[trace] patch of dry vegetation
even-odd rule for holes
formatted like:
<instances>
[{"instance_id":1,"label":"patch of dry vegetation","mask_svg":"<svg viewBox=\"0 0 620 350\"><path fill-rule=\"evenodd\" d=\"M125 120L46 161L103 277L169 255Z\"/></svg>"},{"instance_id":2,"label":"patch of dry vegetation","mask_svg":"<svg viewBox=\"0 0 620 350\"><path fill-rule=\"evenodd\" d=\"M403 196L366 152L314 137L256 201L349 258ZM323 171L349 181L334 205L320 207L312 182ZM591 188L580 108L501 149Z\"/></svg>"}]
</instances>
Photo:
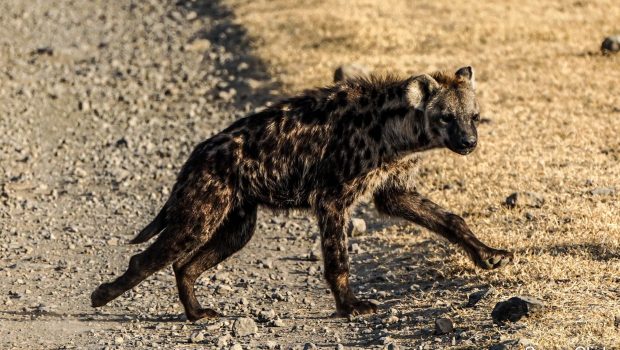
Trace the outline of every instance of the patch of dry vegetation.
<instances>
[{"instance_id":1,"label":"patch of dry vegetation","mask_svg":"<svg viewBox=\"0 0 620 350\"><path fill-rule=\"evenodd\" d=\"M445 151L430 151L421 173L420 189L434 200L459 213L466 213L468 221L483 240L495 246L514 249L519 257L515 264L497 272L476 272L463 257L453 258L440 269L445 276L468 276L478 283L490 283L497 287L499 300L522 293L546 300L551 309L541 317L525 320L525 327L509 330L486 327L491 309L455 310L451 312L471 323L473 332L510 333L509 337L528 337L542 348L573 348L579 345L620 347L620 331L614 327L614 316L620 315L620 89L620 55L604 56L597 51L603 37L620 31L620 8L615 1L505 1L457 2L442 0L427 2L396 0L377 1L267 0L254 1L226 0L255 41L257 54L270 64L271 73L290 91L330 83L333 71L339 64L355 62L367 65L378 71L393 71L408 74L472 65L477 69L479 92L485 115L492 123L480 126L480 147L474 154L464 158ZM510 193L533 191L546 199L542 208L519 207L510 209L500 205ZM427 234L415 236L402 235L392 238L407 246L433 237ZM433 305L434 299L422 300L402 308ZM613 192L593 195L592 189L615 188ZM416 343L417 339L402 339L403 343Z\"/></svg>"}]
</instances>

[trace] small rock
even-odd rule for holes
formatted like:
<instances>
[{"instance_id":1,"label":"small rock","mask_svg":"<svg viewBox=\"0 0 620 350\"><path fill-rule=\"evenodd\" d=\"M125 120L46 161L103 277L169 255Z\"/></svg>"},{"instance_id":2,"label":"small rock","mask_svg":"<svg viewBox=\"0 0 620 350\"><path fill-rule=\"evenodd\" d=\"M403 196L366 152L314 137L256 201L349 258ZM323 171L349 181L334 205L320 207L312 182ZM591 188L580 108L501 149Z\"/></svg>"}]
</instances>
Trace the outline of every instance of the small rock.
<instances>
[{"instance_id":1,"label":"small rock","mask_svg":"<svg viewBox=\"0 0 620 350\"><path fill-rule=\"evenodd\" d=\"M126 148L129 146L129 142L128 141L125 137L122 137L116 141L115 146L118 148Z\"/></svg>"},{"instance_id":2,"label":"small rock","mask_svg":"<svg viewBox=\"0 0 620 350\"><path fill-rule=\"evenodd\" d=\"M233 350L243 350L242 346L239 344L237 343L233 345L228 349Z\"/></svg>"},{"instance_id":3,"label":"small rock","mask_svg":"<svg viewBox=\"0 0 620 350\"><path fill-rule=\"evenodd\" d=\"M620 35L613 35L615 36L610 36L605 38L603 42L602 41L601 49L603 53L616 52L620 51Z\"/></svg>"},{"instance_id":4,"label":"small rock","mask_svg":"<svg viewBox=\"0 0 620 350\"><path fill-rule=\"evenodd\" d=\"M40 47L31 52L33 53L31 54L42 55L46 55L51 56L54 54L54 50L52 47L46 46L44 47Z\"/></svg>"},{"instance_id":5,"label":"small rock","mask_svg":"<svg viewBox=\"0 0 620 350\"><path fill-rule=\"evenodd\" d=\"M354 243L349 247L349 251L354 254L359 254L363 252L363 251L359 245L358 243Z\"/></svg>"},{"instance_id":6,"label":"small rock","mask_svg":"<svg viewBox=\"0 0 620 350\"><path fill-rule=\"evenodd\" d=\"M337 344L336 346L336 350L344 350L344 346L341 344Z\"/></svg>"},{"instance_id":7,"label":"small rock","mask_svg":"<svg viewBox=\"0 0 620 350\"><path fill-rule=\"evenodd\" d=\"M439 318L435 320L435 334L440 335L448 334L453 332L454 330L453 324L451 320L447 318Z\"/></svg>"},{"instance_id":8,"label":"small rock","mask_svg":"<svg viewBox=\"0 0 620 350\"><path fill-rule=\"evenodd\" d=\"M364 77L370 76L370 70L366 67L361 65L355 64L349 64L347 65L343 65L339 67L335 70L334 77L334 82Z\"/></svg>"},{"instance_id":9,"label":"small rock","mask_svg":"<svg viewBox=\"0 0 620 350\"><path fill-rule=\"evenodd\" d=\"M262 259L264 260L260 260L259 263L260 264L265 268L270 269L272 269L274 265L273 266L273 261L270 259Z\"/></svg>"},{"instance_id":10,"label":"small rock","mask_svg":"<svg viewBox=\"0 0 620 350\"><path fill-rule=\"evenodd\" d=\"M544 308L544 303L534 298L528 297L513 297L508 300L497 303L492 312L491 315L494 321L499 324L502 324L506 321L516 322L524 316L527 316L540 311Z\"/></svg>"},{"instance_id":11,"label":"small rock","mask_svg":"<svg viewBox=\"0 0 620 350\"><path fill-rule=\"evenodd\" d=\"M603 188L598 188L590 190L590 194L592 195L599 196L610 196L615 194L616 193L616 189L613 187L601 187Z\"/></svg>"},{"instance_id":12,"label":"small rock","mask_svg":"<svg viewBox=\"0 0 620 350\"><path fill-rule=\"evenodd\" d=\"M271 309L272 310L268 310L262 311L259 313L258 318L260 322L265 322L269 321L274 320L276 319L276 315L275 311Z\"/></svg>"},{"instance_id":13,"label":"small rock","mask_svg":"<svg viewBox=\"0 0 620 350\"><path fill-rule=\"evenodd\" d=\"M114 342L116 345L120 345L124 343L124 338L121 336L119 336L114 338Z\"/></svg>"},{"instance_id":14,"label":"small rock","mask_svg":"<svg viewBox=\"0 0 620 350\"><path fill-rule=\"evenodd\" d=\"M276 327L284 327L286 326L285 322L281 319L277 318L279 319L274 320L272 323L273 326Z\"/></svg>"},{"instance_id":15,"label":"small rock","mask_svg":"<svg viewBox=\"0 0 620 350\"><path fill-rule=\"evenodd\" d=\"M614 320L614 324L615 328L620 328L620 315L616 316L615 316Z\"/></svg>"},{"instance_id":16,"label":"small rock","mask_svg":"<svg viewBox=\"0 0 620 350\"><path fill-rule=\"evenodd\" d=\"M360 218L352 218L351 221L352 231L352 235L359 234L361 234L365 232L367 228L365 220Z\"/></svg>"},{"instance_id":17,"label":"small rock","mask_svg":"<svg viewBox=\"0 0 620 350\"><path fill-rule=\"evenodd\" d=\"M195 11L191 11L186 14L186 19L190 21L195 19L199 16L198 15Z\"/></svg>"},{"instance_id":18,"label":"small rock","mask_svg":"<svg viewBox=\"0 0 620 350\"><path fill-rule=\"evenodd\" d=\"M399 350L399 346L393 343L389 343L383 347L383 350Z\"/></svg>"},{"instance_id":19,"label":"small rock","mask_svg":"<svg viewBox=\"0 0 620 350\"><path fill-rule=\"evenodd\" d=\"M307 343L305 344L304 345L303 350L311 350L318 349L318 347L313 343Z\"/></svg>"},{"instance_id":20,"label":"small rock","mask_svg":"<svg viewBox=\"0 0 620 350\"><path fill-rule=\"evenodd\" d=\"M189 341L192 343L197 343L201 342L205 340L205 335L203 331L196 331L198 332L193 332L190 336Z\"/></svg>"},{"instance_id":21,"label":"small rock","mask_svg":"<svg viewBox=\"0 0 620 350\"><path fill-rule=\"evenodd\" d=\"M390 324L397 323L399 320L398 316L394 315L393 315L389 317L385 320L385 321L386 324Z\"/></svg>"},{"instance_id":22,"label":"small rock","mask_svg":"<svg viewBox=\"0 0 620 350\"><path fill-rule=\"evenodd\" d=\"M505 205L509 208L521 207L540 208L544 205L545 201L543 197L535 193L529 192L514 192L505 199Z\"/></svg>"},{"instance_id":23,"label":"small rock","mask_svg":"<svg viewBox=\"0 0 620 350\"><path fill-rule=\"evenodd\" d=\"M233 331L236 337L241 337L249 335L254 334L259 330L254 320L250 318L244 317L245 318L240 318L235 321L233 325Z\"/></svg>"},{"instance_id":24,"label":"small rock","mask_svg":"<svg viewBox=\"0 0 620 350\"><path fill-rule=\"evenodd\" d=\"M489 289L485 289L474 292L469 295L467 304L465 305L468 307L472 307L474 306L480 301L489 295L493 293L494 290L491 288L487 288Z\"/></svg>"},{"instance_id":25,"label":"small rock","mask_svg":"<svg viewBox=\"0 0 620 350\"><path fill-rule=\"evenodd\" d=\"M307 257L309 261L319 261L320 259L321 253L317 251L313 250L312 250L308 253Z\"/></svg>"},{"instance_id":26,"label":"small rock","mask_svg":"<svg viewBox=\"0 0 620 350\"><path fill-rule=\"evenodd\" d=\"M87 112L90 110L90 103L87 101L79 101L78 104L78 108L80 111Z\"/></svg>"},{"instance_id":27,"label":"small rock","mask_svg":"<svg viewBox=\"0 0 620 350\"><path fill-rule=\"evenodd\" d=\"M205 39L197 39L184 46L185 50L188 51L197 51L199 52L208 50L211 46L211 42L209 40Z\"/></svg>"}]
</instances>

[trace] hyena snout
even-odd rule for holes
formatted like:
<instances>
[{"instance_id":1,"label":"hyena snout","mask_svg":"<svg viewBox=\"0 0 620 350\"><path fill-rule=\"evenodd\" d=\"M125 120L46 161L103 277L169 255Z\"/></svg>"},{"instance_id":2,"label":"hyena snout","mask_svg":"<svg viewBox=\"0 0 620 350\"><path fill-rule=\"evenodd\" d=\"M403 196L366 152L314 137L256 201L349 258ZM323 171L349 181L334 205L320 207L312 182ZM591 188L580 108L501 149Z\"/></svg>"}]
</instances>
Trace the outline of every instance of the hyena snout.
<instances>
[{"instance_id":1,"label":"hyena snout","mask_svg":"<svg viewBox=\"0 0 620 350\"><path fill-rule=\"evenodd\" d=\"M477 138L476 134L468 133L462 133L464 134L455 135L451 137L449 141L448 148L457 153L462 155L466 155L474 151L477 145Z\"/></svg>"},{"instance_id":2,"label":"hyena snout","mask_svg":"<svg viewBox=\"0 0 620 350\"><path fill-rule=\"evenodd\" d=\"M476 147L477 143L477 137L474 135L465 135L460 138L459 143L459 147L463 149L472 149Z\"/></svg>"}]
</instances>

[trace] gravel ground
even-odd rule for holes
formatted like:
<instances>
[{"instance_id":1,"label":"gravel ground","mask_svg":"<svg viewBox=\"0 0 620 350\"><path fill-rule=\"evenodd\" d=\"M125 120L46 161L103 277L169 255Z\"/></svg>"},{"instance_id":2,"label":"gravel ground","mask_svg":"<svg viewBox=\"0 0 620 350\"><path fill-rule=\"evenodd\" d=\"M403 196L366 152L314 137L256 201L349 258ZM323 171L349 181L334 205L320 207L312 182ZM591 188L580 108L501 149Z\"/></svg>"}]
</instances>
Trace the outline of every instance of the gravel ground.
<instances>
[{"instance_id":1,"label":"gravel ground","mask_svg":"<svg viewBox=\"0 0 620 350\"><path fill-rule=\"evenodd\" d=\"M425 232L376 218L367 204L356 215L364 219L373 234L352 237L353 280L362 296L382 303L378 315L347 320L330 317L335 305L322 278L316 223L305 213L261 213L255 238L243 251L200 278L197 292L204 305L221 311L226 317L195 323L185 322L171 269L165 269L102 309L94 310L89 305L89 294L98 285L125 270L129 256L142 249L125 243L152 218L165 199L177 172L194 145L276 95L280 86L266 75L264 65L250 54L245 30L233 22L231 13L218 2L206 1L36 1L9 0L0 2L0 233L0 348L301 348L396 348L391 343L439 348L456 342L464 348L479 348L475 344L507 340L489 321L472 332L455 320L455 334L433 336L436 317L460 308L470 292L487 284L468 269L457 278L445 278L446 263L464 258L445 244L438 244ZM434 304L416 304L416 300L429 293L437 295ZM398 232L418 232L419 240L399 240ZM458 298L442 298L449 289Z\"/></svg>"}]
</instances>

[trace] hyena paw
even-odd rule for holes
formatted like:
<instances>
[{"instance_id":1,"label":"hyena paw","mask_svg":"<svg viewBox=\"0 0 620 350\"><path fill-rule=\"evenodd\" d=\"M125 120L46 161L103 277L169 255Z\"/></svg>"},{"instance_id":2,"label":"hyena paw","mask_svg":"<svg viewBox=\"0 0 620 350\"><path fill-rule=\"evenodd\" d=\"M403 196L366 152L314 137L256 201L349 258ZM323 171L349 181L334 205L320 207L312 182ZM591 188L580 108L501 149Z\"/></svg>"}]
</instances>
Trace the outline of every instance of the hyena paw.
<instances>
[{"instance_id":1,"label":"hyena paw","mask_svg":"<svg viewBox=\"0 0 620 350\"><path fill-rule=\"evenodd\" d=\"M502 267L512 262L514 258L514 254L510 251L493 249L486 251L478 251L478 257L476 260L476 264L481 268L490 270Z\"/></svg>"},{"instance_id":2,"label":"hyena paw","mask_svg":"<svg viewBox=\"0 0 620 350\"><path fill-rule=\"evenodd\" d=\"M378 308L377 309L377 305L369 301L363 300L355 300L343 303L337 311L337 316L345 317L362 315L376 313Z\"/></svg>"},{"instance_id":3,"label":"hyena paw","mask_svg":"<svg viewBox=\"0 0 620 350\"><path fill-rule=\"evenodd\" d=\"M187 319L192 322L195 322L201 319L206 318L215 318L222 317L222 314L212 309L206 308L202 308L200 309L192 312L186 313Z\"/></svg>"},{"instance_id":4,"label":"hyena paw","mask_svg":"<svg viewBox=\"0 0 620 350\"><path fill-rule=\"evenodd\" d=\"M100 307L105 305L109 302L115 298L110 292L107 284L101 284L96 290L92 292L91 297L91 307Z\"/></svg>"}]
</instances>

